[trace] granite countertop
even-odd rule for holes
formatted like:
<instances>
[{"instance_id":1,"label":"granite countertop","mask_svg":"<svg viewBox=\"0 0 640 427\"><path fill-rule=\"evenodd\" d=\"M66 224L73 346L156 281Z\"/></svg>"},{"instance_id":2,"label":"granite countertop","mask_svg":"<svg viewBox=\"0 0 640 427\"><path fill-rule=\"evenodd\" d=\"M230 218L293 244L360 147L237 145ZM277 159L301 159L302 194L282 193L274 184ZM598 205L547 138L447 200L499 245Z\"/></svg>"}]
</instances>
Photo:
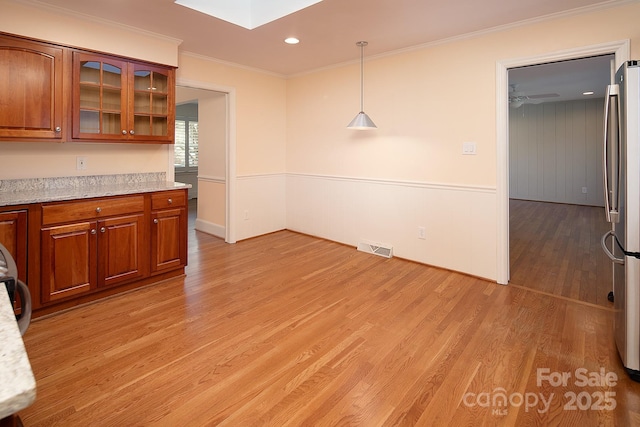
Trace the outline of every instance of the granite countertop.
<instances>
[{"instance_id":1,"label":"granite countertop","mask_svg":"<svg viewBox=\"0 0 640 427\"><path fill-rule=\"evenodd\" d=\"M11 306L6 288L3 282L0 282L0 404L0 419L11 415L29 406L34 402L36 395L36 383L18 326Z\"/></svg>"},{"instance_id":2,"label":"granite countertop","mask_svg":"<svg viewBox=\"0 0 640 427\"><path fill-rule=\"evenodd\" d=\"M0 207L5 206L21 205L39 203L121 195L153 192L176 189L191 188L191 185L170 181L165 181L165 173L149 173L145 174L110 175L96 176L31 179L5 180L0 181Z\"/></svg>"}]
</instances>

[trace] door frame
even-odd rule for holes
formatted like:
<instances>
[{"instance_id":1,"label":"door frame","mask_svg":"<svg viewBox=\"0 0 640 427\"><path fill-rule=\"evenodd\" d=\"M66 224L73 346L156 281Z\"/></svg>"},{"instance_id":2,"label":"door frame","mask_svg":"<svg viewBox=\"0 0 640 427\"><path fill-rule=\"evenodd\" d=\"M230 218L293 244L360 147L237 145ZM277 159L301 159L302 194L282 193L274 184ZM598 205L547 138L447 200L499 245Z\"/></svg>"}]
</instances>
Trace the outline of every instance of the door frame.
<instances>
[{"instance_id":1,"label":"door frame","mask_svg":"<svg viewBox=\"0 0 640 427\"><path fill-rule=\"evenodd\" d=\"M508 59L496 62L496 114L497 176L496 180L497 210L497 275L496 279L499 284L508 284L510 276L509 231L509 136L508 75L509 68L520 67L608 54L615 54L616 69L630 57L630 39L575 48L571 49L525 57Z\"/></svg>"},{"instance_id":2,"label":"door frame","mask_svg":"<svg viewBox=\"0 0 640 427\"><path fill-rule=\"evenodd\" d=\"M211 83L186 79L178 77L176 80L176 86L220 92L226 95L226 108L227 112L226 116L225 161L225 193L226 198L225 217L225 242L230 243L236 243L236 220L235 222L236 179L236 88Z\"/></svg>"}]
</instances>

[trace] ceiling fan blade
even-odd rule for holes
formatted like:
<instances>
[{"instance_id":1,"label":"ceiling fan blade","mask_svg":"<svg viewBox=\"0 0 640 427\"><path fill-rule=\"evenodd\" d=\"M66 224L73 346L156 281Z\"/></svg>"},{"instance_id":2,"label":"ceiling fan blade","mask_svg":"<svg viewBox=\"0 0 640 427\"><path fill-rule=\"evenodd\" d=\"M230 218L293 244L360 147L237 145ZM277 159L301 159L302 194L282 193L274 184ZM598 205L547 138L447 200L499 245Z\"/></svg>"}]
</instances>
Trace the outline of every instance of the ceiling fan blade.
<instances>
[{"instance_id":1,"label":"ceiling fan blade","mask_svg":"<svg viewBox=\"0 0 640 427\"><path fill-rule=\"evenodd\" d=\"M560 95L556 93L546 93L548 94L543 94L527 95L527 98L532 99L539 99L548 98L559 97Z\"/></svg>"}]
</instances>

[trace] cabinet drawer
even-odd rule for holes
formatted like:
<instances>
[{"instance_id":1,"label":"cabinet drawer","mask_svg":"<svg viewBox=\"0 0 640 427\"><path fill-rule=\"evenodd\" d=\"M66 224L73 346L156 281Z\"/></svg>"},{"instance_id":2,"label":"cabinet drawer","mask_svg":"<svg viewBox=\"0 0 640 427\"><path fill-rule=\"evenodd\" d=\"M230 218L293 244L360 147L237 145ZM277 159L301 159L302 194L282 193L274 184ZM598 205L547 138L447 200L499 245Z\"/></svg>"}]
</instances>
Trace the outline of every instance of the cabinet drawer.
<instances>
[{"instance_id":1,"label":"cabinet drawer","mask_svg":"<svg viewBox=\"0 0 640 427\"><path fill-rule=\"evenodd\" d=\"M144 210L144 195L127 197L103 199L94 199L64 203L59 203L43 205L42 210L42 223L45 225L82 220L95 219L131 213L140 212Z\"/></svg>"},{"instance_id":2,"label":"cabinet drawer","mask_svg":"<svg viewBox=\"0 0 640 427\"><path fill-rule=\"evenodd\" d=\"M151 199L152 210L156 210L174 207L181 207L185 206L186 201L185 192L181 190L176 191L172 191L160 192L152 194Z\"/></svg>"}]
</instances>

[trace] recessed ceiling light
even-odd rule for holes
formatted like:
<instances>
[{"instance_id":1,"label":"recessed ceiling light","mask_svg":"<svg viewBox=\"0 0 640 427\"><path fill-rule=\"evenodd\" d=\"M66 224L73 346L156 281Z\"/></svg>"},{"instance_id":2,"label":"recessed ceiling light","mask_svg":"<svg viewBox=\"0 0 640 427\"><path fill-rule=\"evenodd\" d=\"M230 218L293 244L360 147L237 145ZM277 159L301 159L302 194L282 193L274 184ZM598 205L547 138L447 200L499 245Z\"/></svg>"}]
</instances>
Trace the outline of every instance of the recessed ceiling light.
<instances>
[{"instance_id":1,"label":"recessed ceiling light","mask_svg":"<svg viewBox=\"0 0 640 427\"><path fill-rule=\"evenodd\" d=\"M285 43L294 45L299 43L299 39L298 39L294 37L289 37L284 40L285 42Z\"/></svg>"},{"instance_id":2,"label":"recessed ceiling light","mask_svg":"<svg viewBox=\"0 0 640 427\"><path fill-rule=\"evenodd\" d=\"M583 95L587 96L588 95L592 95L595 93L592 91L585 91L587 92L583 92Z\"/></svg>"}]
</instances>

